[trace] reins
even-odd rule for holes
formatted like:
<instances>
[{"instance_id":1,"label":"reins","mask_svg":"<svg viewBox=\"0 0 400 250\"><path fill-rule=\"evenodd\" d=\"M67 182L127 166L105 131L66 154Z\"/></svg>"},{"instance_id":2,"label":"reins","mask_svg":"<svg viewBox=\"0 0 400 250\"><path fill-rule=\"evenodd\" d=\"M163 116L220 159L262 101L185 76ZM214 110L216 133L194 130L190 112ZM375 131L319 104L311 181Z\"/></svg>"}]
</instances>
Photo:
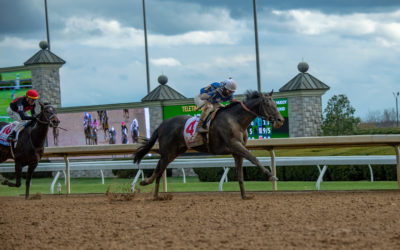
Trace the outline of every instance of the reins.
<instances>
[{"instance_id":1,"label":"reins","mask_svg":"<svg viewBox=\"0 0 400 250\"><path fill-rule=\"evenodd\" d=\"M243 101L240 101L240 103L243 109L253 115L257 117L260 117L266 120L268 120L268 117L264 116L266 115L261 115L256 113L248 108L244 103ZM260 103L259 107L259 109L261 105Z\"/></svg>"},{"instance_id":2,"label":"reins","mask_svg":"<svg viewBox=\"0 0 400 250\"><path fill-rule=\"evenodd\" d=\"M257 117L259 116L259 115L249 109L243 102L244 101L240 101L240 103L243 109L253 115Z\"/></svg>"}]
</instances>

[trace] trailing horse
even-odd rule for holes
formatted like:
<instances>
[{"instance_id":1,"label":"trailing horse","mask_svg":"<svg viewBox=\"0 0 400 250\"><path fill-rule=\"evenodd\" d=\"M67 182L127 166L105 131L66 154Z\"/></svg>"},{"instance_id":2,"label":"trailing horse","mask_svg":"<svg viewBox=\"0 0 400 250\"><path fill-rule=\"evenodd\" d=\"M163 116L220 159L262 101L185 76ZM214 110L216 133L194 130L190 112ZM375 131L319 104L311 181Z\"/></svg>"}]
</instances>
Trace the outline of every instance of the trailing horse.
<instances>
[{"instance_id":1,"label":"trailing horse","mask_svg":"<svg viewBox=\"0 0 400 250\"><path fill-rule=\"evenodd\" d=\"M50 104L44 103L45 104L39 103L41 107L41 111L36 118L36 120L31 121L19 134L17 143L15 148L11 151L9 146L0 145L0 162L6 161L7 159L14 158L15 164L16 183L13 183L7 180L3 180L2 184L12 187L21 187L21 182L22 168L28 165L28 169L26 179L26 189L25 198L29 198L29 191L32 175L42 156L49 126L53 127L57 127L60 122L56 115L56 111ZM9 124L4 122L0 122L0 129Z\"/></svg>"},{"instance_id":2,"label":"trailing horse","mask_svg":"<svg viewBox=\"0 0 400 250\"><path fill-rule=\"evenodd\" d=\"M131 131L132 143L138 143L139 139L139 130L136 128Z\"/></svg>"},{"instance_id":3,"label":"trailing horse","mask_svg":"<svg viewBox=\"0 0 400 250\"><path fill-rule=\"evenodd\" d=\"M108 139L107 138L108 132L109 131L108 118L107 111L105 110L99 110L101 111L97 111L99 118L104 134L104 140Z\"/></svg>"},{"instance_id":4,"label":"trailing horse","mask_svg":"<svg viewBox=\"0 0 400 250\"><path fill-rule=\"evenodd\" d=\"M91 145L96 145L98 144L97 137L97 129L96 127L92 127L91 141Z\"/></svg>"},{"instance_id":5,"label":"trailing horse","mask_svg":"<svg viewBox=\"0 0 400 250\"><path fill-rule=\"evenodd\" d=\"M284 120L277 108L276 104L272 98L273 92L266 94L255 91L247 91L245 102L234 102L219 110L210 125L209 130L209 143L192 148L198 151L221 155L226 154L232 154L234 158L242 199L246 199L246 197L243 180L243 170L242 166L243 158L248 160L258 167L268 176L271 181L277 180L249 151L245 146L248 138L247 128L250 124L257 116L269 121L273 124L274 128L278 128L283 125ZM158 199L159 184L161 176L168 165L171 162L179 155L183 153L188 149L183 135L186 121L192 117L188 116L176 116L162 122L160 126L155 130L150 139L143 143L134 156L134 163L140 164L141 160L151 149L158 139L160 159L151 177L140 182L140 185L147 185L152 183L156 180L154 194L154 198Z\"/></svg>"}]
</instances>

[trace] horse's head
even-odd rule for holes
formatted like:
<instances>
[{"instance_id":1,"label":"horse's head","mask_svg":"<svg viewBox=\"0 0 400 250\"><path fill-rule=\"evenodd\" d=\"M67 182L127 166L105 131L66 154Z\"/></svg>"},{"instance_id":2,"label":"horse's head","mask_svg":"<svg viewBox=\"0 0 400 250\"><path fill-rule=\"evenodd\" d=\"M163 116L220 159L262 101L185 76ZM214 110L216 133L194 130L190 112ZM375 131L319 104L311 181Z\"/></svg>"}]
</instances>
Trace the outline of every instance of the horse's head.
<instances>
[{"instance_id":1,"label":"horse's head","mask_svg":"<svg viewBox=\"0 0 400 250\"><path fill-rule=\"evenodd\" d=\"M251 112L255 115L260 117L265 120L267 120L272 124L274 128L278 128L283 125L284 119L281 115L277 108L276 102L272 99L273 90L269 94L265 94L257 91L248 91L246 100L247 100L252 110Z\"/></svg>"},{"instance_id":2,"label":"horse's head","mask_svg":"<svg viewBox=\"0 0 400 250\"><path fill-rule=\"evenodd\" d=\"M41 114L40 118L39 118L42 123L46 123L50 125L50 127L58 127L60 121L57 116L56 114L56 110L51 104L47 103L43 103L39 102L39 103L41 107Z\"/></svg>"},{"instance_id":3,"label":"horse's head","mask_svg":"<svg viewBox=\"0 0 400 250\"><path fill-rule=\"evenodd\" d=\"M260 107L261 107L260 111L261 111L264 117L271 123L272 123L274 128L278 128L282 126L284 122L284 118L281 115L274 100L272 98L273 90L268 94L262 94L261 100L262 99Z\"/></svg>"}]
</instances>

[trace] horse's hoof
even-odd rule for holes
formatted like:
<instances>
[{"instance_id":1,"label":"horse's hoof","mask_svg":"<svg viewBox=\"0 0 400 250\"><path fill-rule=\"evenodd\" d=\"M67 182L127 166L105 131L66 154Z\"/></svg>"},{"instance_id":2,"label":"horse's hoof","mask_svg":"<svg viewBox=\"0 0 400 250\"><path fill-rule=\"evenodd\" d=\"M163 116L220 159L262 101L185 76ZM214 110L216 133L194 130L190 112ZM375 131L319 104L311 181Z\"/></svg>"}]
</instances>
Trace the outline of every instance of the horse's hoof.
<instances>
[{"instance_id":1,"label":"horse's hoof","mask_svg":"<svg viewBox=\"0 0 400 250\"><path fill-rule=\"evenodd\" d=\"M276 176L272 176L268 179L271 181L278 181L279 180Z\"/></svg>"},{"instance_id":2,"label":"horse's hoof","mask_svg":"<svg viewBox=\"0 0 400 250\"><path fill-rule=\"evenodd\" d=\"M8 180L6 180L8 179L4 180L0 183L3 185L8 185Z\"/></svg>"},{"instance_id":3,"label":"horse's hoof","mask_svg":"<svg viewBox=\"0 0 400 250\"><path fill-rule=\"evenodd\" d=\"M147 185L147 182L144 180L140 182L140 185L143 186Z\"/></svg>"},{"instance_id":4,"label":"horse's hoof","mask_svg":"<svg viewBox=\"0 0 400 250\"><path fill-rule=\"evenodd\" d=\"M242 196L242 199L245 200L251 200L255 197L252 195L248 196Z\"/></svg>"}]
</instances>

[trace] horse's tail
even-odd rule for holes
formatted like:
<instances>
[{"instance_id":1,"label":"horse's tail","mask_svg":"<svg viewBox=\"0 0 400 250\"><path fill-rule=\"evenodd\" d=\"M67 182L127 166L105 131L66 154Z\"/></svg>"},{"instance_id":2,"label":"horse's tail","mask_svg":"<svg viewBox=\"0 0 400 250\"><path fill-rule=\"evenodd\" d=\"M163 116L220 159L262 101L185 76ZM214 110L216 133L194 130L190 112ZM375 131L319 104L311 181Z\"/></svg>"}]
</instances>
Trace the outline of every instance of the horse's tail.
<instances>
[{"instance_id":1,"label":"horse's tail","mask_svg":"<svg viewBox=\"0 0 400 250\"><path fill-rule=\"evenodd\" d=\"M158 138L158 129L156 129L153 133L150 139L145 139L145 140L142 145L143 146L140 146L134 157L134 163L140 164L140 163L142 159L151 149L154 145Z\"/></svg>"}]
</instances>

